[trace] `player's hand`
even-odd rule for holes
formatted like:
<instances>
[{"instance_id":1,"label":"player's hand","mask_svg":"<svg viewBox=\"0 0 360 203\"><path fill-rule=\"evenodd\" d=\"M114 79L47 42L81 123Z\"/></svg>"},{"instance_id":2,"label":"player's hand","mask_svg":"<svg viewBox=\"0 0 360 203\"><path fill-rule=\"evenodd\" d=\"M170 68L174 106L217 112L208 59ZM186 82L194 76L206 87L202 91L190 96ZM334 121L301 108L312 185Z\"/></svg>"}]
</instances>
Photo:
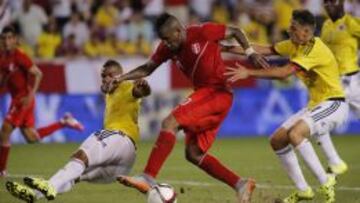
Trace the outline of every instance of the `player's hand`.
<instances>
[{"instance_id":1,"label":"player's hand","mask_svg":"<svg viewBox=\"0 0 360 203\"><path fill-rule=\"evenodd\" d=\"M30 104L34 96L33 93L29 93L29 94L21 98L21 107L24 108L28 107Z\"/></svg>"},{"instance_id":2,"label":"player's hand","mask_svg":"<svg viewBox=\"0 0 360 203\"><path fill-rule=\"evenodd\" d=\"M237 82L235 81L240 80L245 79L249 77L249 73L247 69L243 66L238 63L235 63L236 67L227 67L226 72L223 74L228 77L228 81L233 82Z\"/></svg>"},{"instance_id":3,"label":"player's hand","mask_svg":"<svg viewBox=\"0 0 360 203\"><path fill-rule=\"evenodd\" d=\"M107 93L111 94L112 92L113 94L114 90L124 81L121 79L121 75L119 76L115 76L107 85Z\"/></svg>"},{"instance_id":4,"label":"player's hand","mask_svg":"<svg viewBox=\"0 0 360 203\"><path fill-rule=\"evenodd\" d=\"M270 66L266 59L265 58L265 57L260 54L256 53L254 53L250 55L249 58L252 62L257 68L262 68L266 69L271 67Z\"/></svg>"},{"instance_id":5,"label":"player's hand","mask_svg":"<svg viewBox=\"0 0 360 203\"><path fill-rule=\"evenodd\" d=\"M150 85L149 85L147 81L143 79L139 79L139 80L134 81L134 89L133 94L136 95L134 96L139 98L144 97L150 95L151 91Z\"/></svg>"}]
</instances>

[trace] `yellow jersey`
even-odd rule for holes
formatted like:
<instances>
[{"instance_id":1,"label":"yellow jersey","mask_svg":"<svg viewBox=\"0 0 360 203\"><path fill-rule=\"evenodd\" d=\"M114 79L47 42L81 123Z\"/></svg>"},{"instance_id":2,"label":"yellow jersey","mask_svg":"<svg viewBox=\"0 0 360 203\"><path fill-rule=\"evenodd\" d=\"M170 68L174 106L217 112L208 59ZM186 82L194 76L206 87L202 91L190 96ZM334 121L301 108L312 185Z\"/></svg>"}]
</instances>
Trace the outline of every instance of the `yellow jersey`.
<instances>
[{"instance_id":1,"label":"yellow jersey","mask_svg":"<svg viewBox=\"0 0 360 203\"><path fill-rule=\"evenodd\" d=\"M38 54L40 58L51 59L53 59L55 56L57 47L60 45L61 45L61 35L56 33L56 34L44 32L40 34L37 40L38 46Z\"/></svg>"},{"instance_id":2,"label":"yellow jersey","mask_svg":"<svg viewBox=\"0 0 360 203\"><path fill-rule=\"evenodd\" d=\"M255 21L251 21L243 27L246 34L249 40L250 41L257 44L268 44L269 42L269 40L267 34L266 27L263 25Z\"/></svg>"},{"instance_id":3,"label":"yellow jersey","mask_svg":"<svg viewBox=\"0 0 360 203\"><path fill-rule=\"evenodd\" d=\"M286 40L275 44L274 48L277 53L283 56L288 56L291 62L296 64L305 70L301 71L297 71L296 74L305 85L309 92L309 100L308 107L311 109L320 103L331 98L344 98L344 93L340 81L340 75L336 60L330 49L322 42L320 38L316 37L311 40L307 45L297 46L289 40Z\"/></svg>"},{"instance_id":4,"label":"yellow jersey","mask_svg":"<svg viewBox=\"0 0 360 203\"><path fill-rule=\"evenodd\" d=\"M358 62L358 50L360 34L360 20L350 15L346 15L334 22L330 19L326 20L323 25L321 35L321 39L324 41L334 54L338 63L340 71L342 75L353 73L359 71Z\"/></svg>"},{"instance_id":5,"label":"yellow jersey","mask_svg":"<svg viewBox=\"0 0 360 203\"><path fill-rule=\"evenodd\" d=\"M134 97L132 92L134 86L132 82L126 81L118 86L112 94L106 94L105 99L104 129L109 130L119 130L123 132L133 139L136 143L140 138L138 123L138 115L140 107L140 102L141 100Z\"/></svg>"}]
</instances>

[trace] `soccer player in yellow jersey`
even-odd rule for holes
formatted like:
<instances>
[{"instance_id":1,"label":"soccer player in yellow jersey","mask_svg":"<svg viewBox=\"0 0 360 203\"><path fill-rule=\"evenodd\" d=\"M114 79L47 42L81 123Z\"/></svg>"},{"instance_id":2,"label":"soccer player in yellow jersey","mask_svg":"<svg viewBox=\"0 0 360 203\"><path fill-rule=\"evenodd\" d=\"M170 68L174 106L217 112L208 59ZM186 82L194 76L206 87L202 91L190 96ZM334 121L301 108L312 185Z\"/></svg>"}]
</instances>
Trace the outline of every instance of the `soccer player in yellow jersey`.
<instances>
[{"instance_id":1,"label":"soccer player in yellow jersey","mask_svg":"<svg viewBox=\"0 0 360 203\"><path fill-rule=\"evenodd\" d=\"M122 68L120 64L113 60L109 60L103 66L101 75L102 79L102 85L101 89L105 94L105 107L104 129L99 130L90 135L82 144L78 150L73 154L70 161L61 169L47 181L37 178L25 177L24 180L25 185L15 182L8 181L6 184L7 190L14 196L27 202L33 202L37 199L44 197L49 200L54 199L57 194L69 191L75 183L83 181L102 183L110 183L115 181L118 176L128 174L134 164L136 152L136 143L139 139L139 130L137 122L140 105L140 99L150 94L150 88L145 80L138 80L134 82L124 82L115 87L108 84L116 76L122 74Z\"/></svg>"},{"instance_id":2,"label":"soccer player in yellow jersey","mask_svg":"<svg viewBox=\"0 0 360 203\"><path fill-rule=\"evenodd\" d=\"M324 22L321 33L321 38L334 54L339 66L340 73L342 76L342 81L346 96L346 100L349 104L350 110L356 114L359 119L360 117L360 76L358 62L358 52L360 36L360 19L352 16L345 13L344 8L344 0L324 0L324 7L328 14L329 18ZM346 172L348 167L344 161L340 158L333 145L329 134L324 135L319 137L318 141L323 149L329 162L329 170L335 174L342 174Z\"/></svg>"},{"instance_id":3,"label":"soccer player in yellow jersey","mask_svg":"<svg viewBox=\"0 0 360 203\"><path fill-rule=\"evenodd\" d=\"M311 136L317 136L328 133L333 129L339 126L346 120L348 112L348 107L345 102L343 89L340 82L340 78L335 57L327 46L322 42L320 38L314 37L315 21L314 17L308 10L294 10L291 23L289 30L290 40L283 41L276 44L272 47L268 46L253 46L258 53L266 55L272 55L276 54L289 57L290 62L283 67L276 67L268 69L246 69L240 65L236 68L228 68L228 72L224 74L228 76L230 81L234 81L252 76L256 77L274 79L284 79L292 74L296 74L306 87L309 93L309 102L307 106L292 116L280 126L271 137L270 141L271 145L281 162L286 172L296 186L297 190L282 201L287 203L313 199L314 193L312 189L306 181L303 175L296 155L293 149L296 149L303 158L308 167L314 174L321 185L319 190L325 195L327 203L335 202L335 194L334 187L336 183L334 176L326 173L319 160L311 144L308 139Z\"/></svg>"}]
</instances>

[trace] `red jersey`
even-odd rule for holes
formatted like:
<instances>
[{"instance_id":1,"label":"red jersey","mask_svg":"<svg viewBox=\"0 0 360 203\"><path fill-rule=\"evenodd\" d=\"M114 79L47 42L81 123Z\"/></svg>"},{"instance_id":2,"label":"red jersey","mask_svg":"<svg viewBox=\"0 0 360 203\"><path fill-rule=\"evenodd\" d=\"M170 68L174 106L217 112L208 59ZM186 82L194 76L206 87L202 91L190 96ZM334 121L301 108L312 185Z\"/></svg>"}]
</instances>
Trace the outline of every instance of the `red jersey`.
<instances>
[{"instance_id":1,"label":"red jersey","mask_svg":"<svg viewBox=\"0 0 360 203\"><path fill-rule=\"evenodd\" d=\"M30 89L30 79L28 71L33 65L32 60L22 51L16 48L13 52L3 51L0 52L0 74L2 74L12 98L16 98L21 97L28 94Z\"/></svg>"},{"instance_id":2,"label":"red jersey","mask_svg":"<svg viewBox=\"0 0 360 203\"><path fill-rule=\"evenodd\" d=\"M186 29L186 40L181 46L181 50L177 53L173 53L162 41L151 58L152 61L159 65L169 59L174 60L177 65L186 76L191 80L193 85L196 89L200 87L226 87L226 79L223 75L226 67L221 57L221 49L218 43L221 40L225 37L226 26L221 24L207 23L198 26L191 26Z\"/></svg>"}]
</instances>

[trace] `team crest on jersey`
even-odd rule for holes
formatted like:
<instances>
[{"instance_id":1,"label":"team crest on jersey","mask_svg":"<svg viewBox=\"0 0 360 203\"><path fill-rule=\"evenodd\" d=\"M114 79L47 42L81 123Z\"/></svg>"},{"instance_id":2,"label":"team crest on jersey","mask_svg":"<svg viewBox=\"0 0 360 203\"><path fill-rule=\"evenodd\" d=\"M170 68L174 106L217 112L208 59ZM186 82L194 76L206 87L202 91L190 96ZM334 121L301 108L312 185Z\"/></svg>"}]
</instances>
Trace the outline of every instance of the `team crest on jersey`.
<instances>
[{"instance_id":1,"label":"team crest on jersey","mask_svg":"<svg viewBox=\"0 0 360 203\"><path fill-rule=\"evenodd\" d=\"M10 72L14 72L15 70L15 66L12 62L11 64L10 62L8 70Z\"/></svg>"},{"instance_id":2,"label":"team crest on jersey","mask_svg":"<svg viewBox=\"0 0 360 203\"><path fill-rule=\"evenodd\" d=\"M192 44L191 48L193 53L198 54L200 53L200 44L198 43L194 43L196 44Z\"/></svg>"},{"instance_id":3,"label":"team crest on jersey","mask_svg":"<svg viewBox=\"0 0 360 203\"><path fill-rule=\"evenodd\" d=\"M346 25L345 24L341 24L338 26L338 30L343 31L346 29Z\"/></svg>"}]
</instances>

